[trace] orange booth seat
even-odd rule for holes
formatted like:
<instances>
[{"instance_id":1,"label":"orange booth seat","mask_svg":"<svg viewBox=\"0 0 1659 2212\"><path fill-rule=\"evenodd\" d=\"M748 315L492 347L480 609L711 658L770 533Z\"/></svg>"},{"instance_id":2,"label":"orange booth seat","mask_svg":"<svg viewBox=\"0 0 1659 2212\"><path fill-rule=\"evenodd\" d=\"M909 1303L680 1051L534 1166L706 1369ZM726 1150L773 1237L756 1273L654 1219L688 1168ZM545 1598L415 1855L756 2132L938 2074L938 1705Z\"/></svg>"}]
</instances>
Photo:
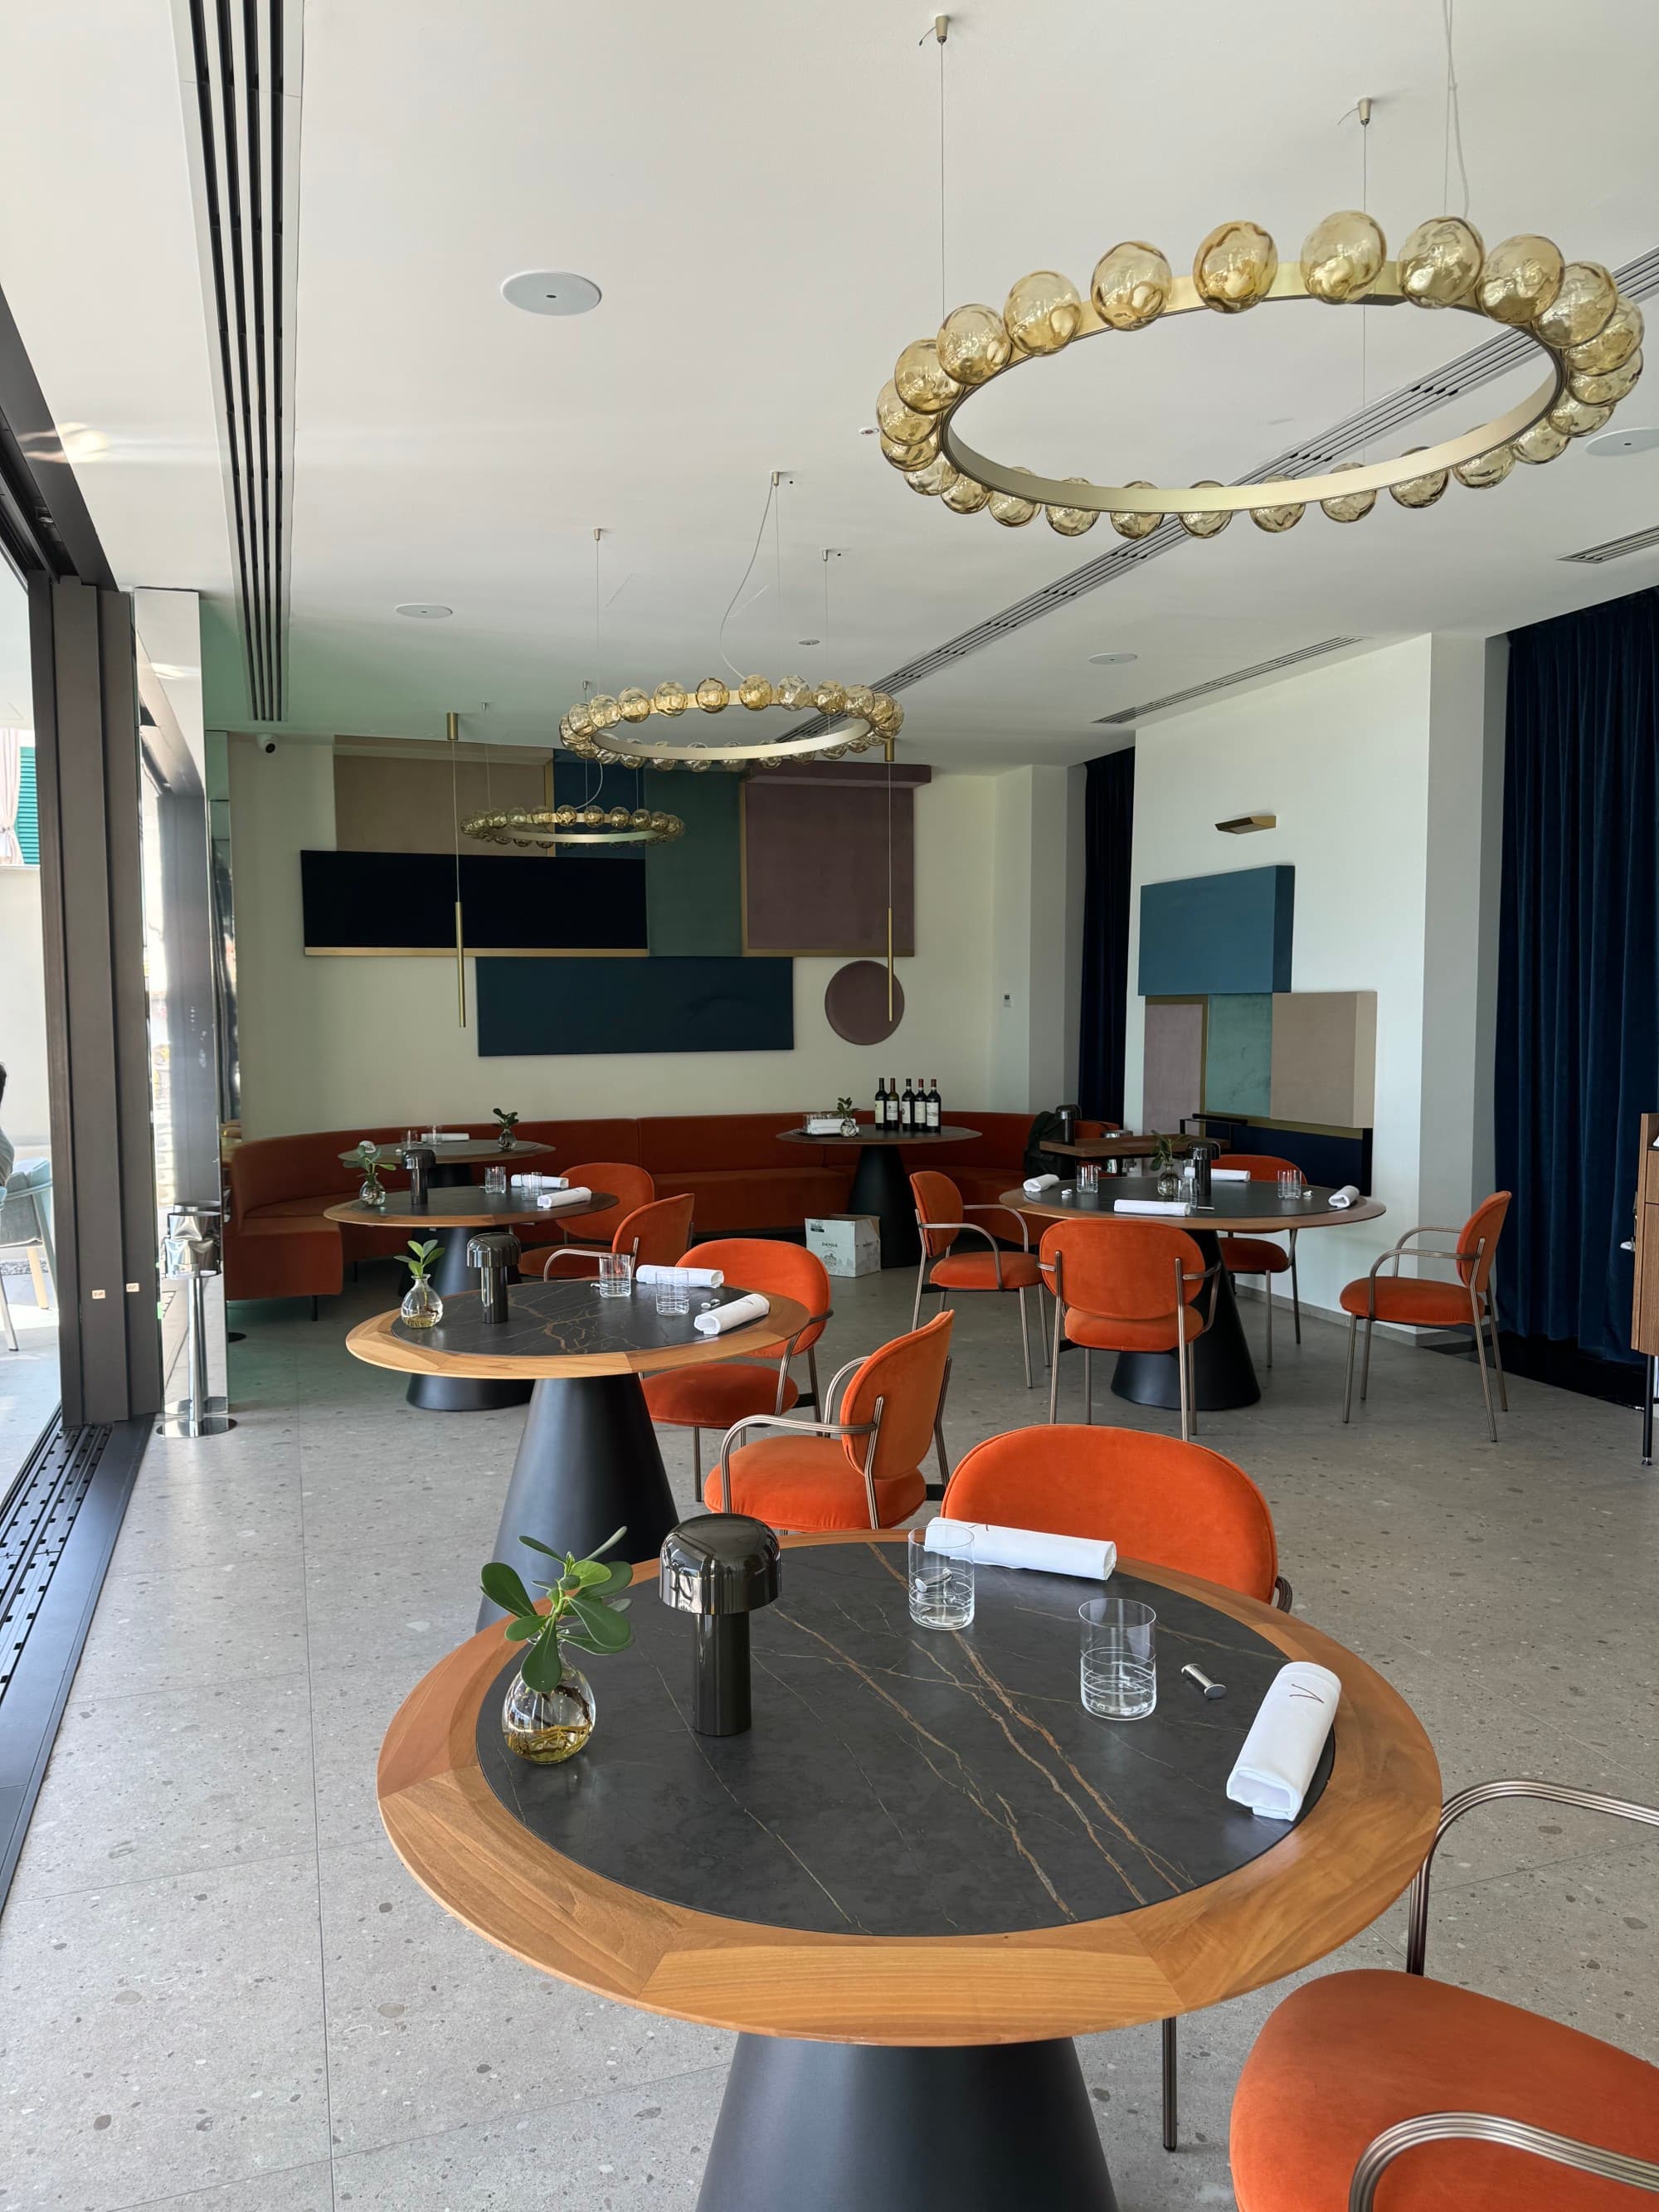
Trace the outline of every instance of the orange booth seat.
<instances>
[{"instance_id":1,"label":"orange booth seat","mask_svg":"<svg viewBox=\"0 0 1659 2212\"><path fill-rule=\"evenodd\" d=\"M809 1216L842 1212L847 1204L856 1155L849 1148L779 1142L780 1133L801 1126L801 1114L794 1112L642 1118L637 1124L640 1164L651 1172L660 1192L689 1192L693 1197L696 1229L700 1237L799 1229Z\"/></svg>"}]
</instances>

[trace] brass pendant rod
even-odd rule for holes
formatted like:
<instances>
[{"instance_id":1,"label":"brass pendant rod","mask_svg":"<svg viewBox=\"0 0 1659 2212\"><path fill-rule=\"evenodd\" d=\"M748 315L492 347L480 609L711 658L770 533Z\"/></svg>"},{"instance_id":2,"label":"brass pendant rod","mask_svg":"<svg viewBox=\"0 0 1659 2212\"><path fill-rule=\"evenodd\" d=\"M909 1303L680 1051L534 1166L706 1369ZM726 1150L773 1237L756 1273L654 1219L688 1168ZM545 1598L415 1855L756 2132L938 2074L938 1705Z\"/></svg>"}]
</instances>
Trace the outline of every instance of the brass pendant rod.
<instances>
[{"instance_id":1,"label":"brass pendant rod","mask_svg":"<svg viewBox=\"0 0 1659 2212\"><path fill-rule=\"evenodd\" d=\"M465 1030L467 1025L463 904L461 896L458 774L459 713L451 709L447 715L447 740L450 748L452 772L452 807L454 845L454 912L459 1025Z\"/></svg>"}]
</instances>

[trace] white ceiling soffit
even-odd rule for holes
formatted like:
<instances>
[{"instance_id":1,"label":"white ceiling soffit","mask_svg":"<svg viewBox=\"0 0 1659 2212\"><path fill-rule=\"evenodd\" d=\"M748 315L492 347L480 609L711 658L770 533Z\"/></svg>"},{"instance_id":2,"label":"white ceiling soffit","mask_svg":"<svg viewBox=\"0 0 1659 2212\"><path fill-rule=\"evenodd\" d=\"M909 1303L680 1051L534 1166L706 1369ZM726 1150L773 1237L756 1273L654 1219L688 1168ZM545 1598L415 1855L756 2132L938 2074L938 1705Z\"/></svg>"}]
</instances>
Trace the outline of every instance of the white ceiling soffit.
<instances>
[{"instance_id":1,"label":"white ceiling soffit","mask_svg":"<svg viewBox=\"0 0 1659 2212\"><path fill-rule=\"evenodd\" d=\"M208 313L228 513L251 718L280 721L285 710L293 476L299 195L299 107L302 0L173 0L204 295Z\"/></svg>"}]
</instances>

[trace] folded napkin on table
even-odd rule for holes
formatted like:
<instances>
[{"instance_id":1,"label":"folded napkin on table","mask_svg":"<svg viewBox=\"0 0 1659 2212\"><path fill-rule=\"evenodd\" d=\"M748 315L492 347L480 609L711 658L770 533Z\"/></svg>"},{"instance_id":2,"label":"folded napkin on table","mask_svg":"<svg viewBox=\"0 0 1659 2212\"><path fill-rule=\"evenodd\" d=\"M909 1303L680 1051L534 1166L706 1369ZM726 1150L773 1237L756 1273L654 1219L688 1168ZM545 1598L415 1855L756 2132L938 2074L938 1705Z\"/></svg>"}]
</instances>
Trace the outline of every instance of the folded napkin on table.
<instances>
[{"instance_id":1,"label":"folded napkin on table","mask_svg":"<svg viewBox=\"0 0 1659 2212\"><path fill-rule=\"evenodd\" d=\"M469 1141L465 1132L442 1132L435 1130L430 1130L422 1133L421 1141L427 1143L460 1143Z\"/></svg>"},{"instance_id":2,"label":"folded napkin on table","mask_svg":"<svg viewBox=\"0 0 1659 2212\"><path fill-rule=\"evenodd\" d=\"M723 1270L646 1263L636 1267L635 1279L640 1284L647 1285L659 1283L682 1280L692 1287L720 1288L724 1282Z\"/></svg>"},{"instance_id":3,"label":"folded napkin on table","mask_svg":"<svg viewBox=\"0 0 1659 2212\"><path fill-rule=\"evenodd\" d=\"M1164 1215L1187 1215L1193 1210L1189 1202L1183 1200L1135 1200L1121 1199L1115 1201L1115 1211L1121 1213Z\"/></svg>"},{"instance_id":4,"label":"folded napkin on table","mask_svg":"<svg viewBox=\"0 0 1659 2212\"><path fill-rule=\"evenodd\" d=\"M1048 1572L1098 1581L1109 1580L1115 1565L1116 1547L1111 1540L1087 1539L1013 1527L974 1523L939 1516L927 1524L927 1539L928 1549L939 1549L936 1536L964 1531L972 1534L974 1563Z\"/></svg>"},{"instance_id":5,"label":"folded napkin on table","mask_svg":"<svg viewBox=\"0 0 1659 2212\"><path fill-rule=\"evenodd\" d=\"M1225 1787L1231 1800L1250 1808L1257 1816L1288 1821L1297 1818L1337 1713L1341 1686L1335 1674L1311 1662L1293 1662L1283 1666L1265 1695Z\"/></svg>"},{"instance_id":6,"label":"folded napkin on table","mask_svg":"<svg viewBox=\"0 0 1659 2212\"><path fill-rule=\"evenodd\" d=\"M1216 1166L1212 1166L1211 1171L1212 1180L1247 1182L1250 1180L1249 1170Z\"/></svg>"},{"instance_id":7,"label":"folded napkin on table","mask_svg":"<svg viewBox=\"0 0 1659 2212\"><path fill-rule=\"evenodd\" d=\"M838 1115L809 1115L804 1124L805 1133L811 1135L839 1135L842 1132L842 1117Z\"/></svg>"},{"instance_id":8,"label":"folded napkin on table","mask_svg":"<svg viewBox=\"0 0 1659 2212\"><path fill-rule=\"evenodd\" d=\"M1058 1187L1060 1180L1058 1175L1050 1173L1029 1177L1024 1180L1023 1188L1028 1195L1039 1196L1046 1190Z\"/></svg>"},{"instance_id":9,"label":"folded napkin on table","mask_svg":"<svg viewBox=\"0 0 1659 2212\"><path fill-rule=\"evenodd\" d=\"M693 1321L696 1332L707 1335L717 1335L764 1318L769 1314L769 1304L765 1296L751 1293L728 1303L698 1313Z\"/></svg>"},{"instance_id":10,"label":"folded napkin on table","mask_svg":"<svg viewBox=\"0 0 1659 2212\"><path fill-rule=\"evenodd\" d=\"M570 1188L567 1178L543 1173L537 1177L539 1190L564 1190ZM513 1173L509 1179L510 1186L515 1188L527 1188L532 1179L530 1173Z\"/></svg>"},{"instance_id":11,"label":"folded napkin on table","mask_svg":"<svg viewBox=\"0 0 1659 2212\"><path fill-rule=\"evenodd\" d=\"M1344 1210L1360 1201L1361 1194L1358 1187L1349 1184L1332 1192L1327 1202L1332 1209Z\"/></svg>"},{"instance_id":12,"label":"folded napkin on table","mask_svg":"<svg viewBox=\"0 0 1659 2212\"><path fill-rule=\"evenodd\" d=\"M562 1210L580 1209L590 1204L593 1194L588 1187L566 1187L556 1190L544 1191L537 1195L538 1210Z\"/></svg>"}]
</instances>

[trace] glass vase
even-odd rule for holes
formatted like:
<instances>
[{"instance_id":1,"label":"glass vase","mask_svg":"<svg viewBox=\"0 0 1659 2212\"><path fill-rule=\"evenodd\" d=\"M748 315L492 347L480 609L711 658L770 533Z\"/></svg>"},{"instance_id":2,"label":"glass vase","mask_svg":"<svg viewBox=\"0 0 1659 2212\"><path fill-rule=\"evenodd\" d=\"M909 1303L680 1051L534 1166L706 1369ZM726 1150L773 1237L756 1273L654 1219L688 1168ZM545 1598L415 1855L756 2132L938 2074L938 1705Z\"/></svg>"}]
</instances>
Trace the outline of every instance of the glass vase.
<instances>
[{"instance_id":1,"label":"glass vase","mask_svg":"<svg viewBox=\"0 0 1659 2212\"><path fill-rule=\"evenodd\" d=\"M502 1705L501 1723L504 1741L509 1751L536 1764L556 1764L572 1758L585 1747L593 1730L598 1713L592 1691L586 1677L562 1650L562 1675L554 1691L544 1694L529 1688L521 1672L515 1675Z\"/></svg>"},{"instance_id":2,"label":"glass vase","mask_svg":"<svg viewBox=\"0 0 1659 2212\"><path fill-rule=\"evenodd\" d=\"M498 1149L503 1152L509 1152L514 1149L516 1140L512 1127L501 1126L498 1133Z\"/></svg>"},{"instance_id":3,"label":"glass vase","mask_svg":"<svg viewBox=\"0 0 1659 2212\"><path fill-rule=\"evenodd\" d=\"M443 1301L431 1284L423 1276L413 1279L402 1302L400 1317L405 1326L417 1330L434 1328L443 1317Z\"/></svg>"},{"instance_id":4,"label":"glass vase","mask_svg":"<svg viewBox=\"0 0 1659 2212\"><path fill-rule=\"evenodd\" d=\"M1160 1200L1175 1200L1181 1195L1181 1180L1177 1171L1172 1166L1158 1172L1156 1183L1157 1194Z\"/></svg>"},{"instance_id":5,"label":"glass vase","mask_svg":"<svg viewBox=\"0 0 1659 2212\"><path fill-rule=\"evenodd\" d=\"M365 1177L358 1194L358 1203L363 1206L377 1209L384 1208L386 1202L386 1191L376 1178Z\"/></svg>"}]
</instances>

